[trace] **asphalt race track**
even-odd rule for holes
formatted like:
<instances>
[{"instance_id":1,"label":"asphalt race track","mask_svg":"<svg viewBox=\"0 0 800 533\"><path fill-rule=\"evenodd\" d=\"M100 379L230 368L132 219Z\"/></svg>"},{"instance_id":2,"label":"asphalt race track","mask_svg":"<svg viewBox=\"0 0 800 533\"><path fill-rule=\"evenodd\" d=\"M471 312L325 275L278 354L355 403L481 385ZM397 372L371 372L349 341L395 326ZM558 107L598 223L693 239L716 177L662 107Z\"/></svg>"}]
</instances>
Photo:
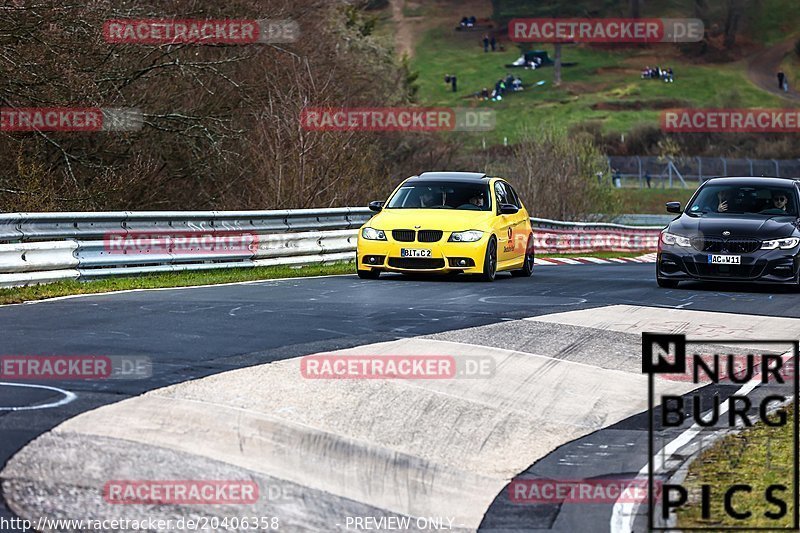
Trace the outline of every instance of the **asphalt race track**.
<instances>
[{"instance_id":1,"label":"asphalt race track","mask_svg":"<svg viewBox=\"0 0 800 533\"><path fill-rule=\"evenodd\" d=\"M150 357L151 379L41 382L47 389L0 382L0 458L4 516L40 517L87 518L131 513L130 506L109 506L99 490L110 479L252 478L270 498L257 509L204 509L205 514L270 514L281 517L284 531L347 531L345 517L453 517L456 531L575 531L644 530L640 518L611 503L530 505L509 500L508 482L533 476L561 479L633 476L646 464L646 378L641 373L641 331L679 332L695 338L800 338L800 294L783 288L688 283L673 291L656 287L652 264L580 265L537 267L529 280L501 274L491 285L462 278L409 278L385 275L378 281L360 280L354 275L268 281L209 287L140 291L79 297L0 307L1 355L89 355ZM490 379L418 380L307 380L298 373L300 356L333 352L348 354L461 354L492 358L497 367ZM187 509L165 507L147 511L177 518ZM685 383L664 383L679 395L689 391Z\"/></svg>"}]
</instances>

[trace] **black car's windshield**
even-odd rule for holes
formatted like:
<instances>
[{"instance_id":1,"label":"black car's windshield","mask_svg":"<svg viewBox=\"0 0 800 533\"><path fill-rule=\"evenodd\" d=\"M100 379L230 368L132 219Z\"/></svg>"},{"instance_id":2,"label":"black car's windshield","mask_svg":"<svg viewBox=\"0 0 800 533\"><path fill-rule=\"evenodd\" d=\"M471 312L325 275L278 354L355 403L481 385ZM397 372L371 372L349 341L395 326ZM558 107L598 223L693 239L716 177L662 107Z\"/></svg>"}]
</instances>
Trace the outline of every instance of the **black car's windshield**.
<instances>
[{"instance_id":1,"label":"black car's windshield","mask_svg":"<svg viewBox=\"0 0 800 533\"><path fill-rule=\"evenodd\" d=\"M702 188L692 202L686 212L691 215L700 215L710 213L722 215L737 215L778 216L782 215L791 216L797 216L797 203L794 191L791 187L784 187L749 185L744 186L718 185L709 185Z\"/></svg>"},{"instance_id":2,"label":"black car's windshield","mask_svg":"<svg viewBox=\"0 0 800 533\"><path fill-rule=\"evenodd\" d=\"M488 184L482 183L442 182L425 182L423 183L410 183L402 186L392 197L386 207L390 209L451 209L485 211L491 210L491 199Z\"/></svg>"}]
</instances>

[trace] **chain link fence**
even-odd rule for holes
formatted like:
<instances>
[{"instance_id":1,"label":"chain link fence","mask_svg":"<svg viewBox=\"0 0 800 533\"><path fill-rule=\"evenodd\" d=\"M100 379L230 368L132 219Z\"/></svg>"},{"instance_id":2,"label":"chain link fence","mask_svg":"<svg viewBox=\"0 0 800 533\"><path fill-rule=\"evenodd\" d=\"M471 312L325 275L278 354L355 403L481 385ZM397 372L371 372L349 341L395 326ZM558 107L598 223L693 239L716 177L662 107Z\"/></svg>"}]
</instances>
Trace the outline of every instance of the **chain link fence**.
<instances>
[{"instance_id":1,"label":"chain link fence","mask_svg":"<svg viewBox=\"0 0 800 533\"><path fill-rule=\"evenodd\" d=\"M666 188L682 187L694 188L707 179L718 176L755 176L800 177L800 159L772 159L768 160L758 159L738 159L718 157L697 157L667 158L652 156L608 156L608 171L598 178L615 187Z\"/></svg>"}]
</instances>

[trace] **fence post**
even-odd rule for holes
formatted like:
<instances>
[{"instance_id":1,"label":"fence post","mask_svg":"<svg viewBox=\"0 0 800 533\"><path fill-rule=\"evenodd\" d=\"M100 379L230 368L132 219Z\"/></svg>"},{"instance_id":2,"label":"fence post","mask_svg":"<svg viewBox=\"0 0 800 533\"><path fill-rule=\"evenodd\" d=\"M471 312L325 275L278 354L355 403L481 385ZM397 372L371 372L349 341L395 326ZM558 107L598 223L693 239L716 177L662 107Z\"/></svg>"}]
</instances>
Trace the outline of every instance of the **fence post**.
<instances>
[{"instance_id":1,"label":"fence post","mask_svg":"<svg viewBox=\"0 0 800 533\"><path fill-rule=\"evenodd\" d=\"M753 167L753 163L751 159L747 158L745 158L748 163L749 163L750 171L750 176L753 177L754 175Z\"/></svg>"},{"instance_id":2,"label":"fence post","mask_svg":"<svg viewBox=\"0 0 800 533\"><path fill-rule=\"evenodd\" d=\"M673 188L673 181L672 168L672 164L670 160L667 167L668 168L669 184L669 188Z\"/></svg>"},{"instance_id":3,"label":"fence post","mask_svg":"<svg viewBox=\"0 0 800 533\"><path fill-rule=\"evenodd\" d=\"M727 171L727 163L726 158L722 157L720 159L722 160L723 166L723 175L726 176L727 176L728 172Z\"/></svg>"},{"instance_id":4,"label":"fence post","mask_svg":"<svg viewBox=\"0 0 800 533\"><path fill-rule=\"evenodd\" d=\"M775 166L776 177L781 177L780 168L780 166L777 160L776 159L772 159L773 162Z\"/></svg>"},{"instance_id":5,"label":"fence post","mask_svg":"<svg viewBox=\"0 0 800 533\"><path fill-rule=\"evenodd\" d=\"M643 188L643 186L642 179L643 181L642 165L641 158L638 156L636 156L638 164L638 170L639 188Z\"/></svg>"},{"instance_id":6,"label":"fence post","mask_svg":"<svg viewBox=\"0 0 800 533\"><path fill-rule=\"evenodd\" d=\"M700 157L696 157L698 164L698 184L702 184L703 180L702 167L702 158Z\"/></svg>"}]
</instances>

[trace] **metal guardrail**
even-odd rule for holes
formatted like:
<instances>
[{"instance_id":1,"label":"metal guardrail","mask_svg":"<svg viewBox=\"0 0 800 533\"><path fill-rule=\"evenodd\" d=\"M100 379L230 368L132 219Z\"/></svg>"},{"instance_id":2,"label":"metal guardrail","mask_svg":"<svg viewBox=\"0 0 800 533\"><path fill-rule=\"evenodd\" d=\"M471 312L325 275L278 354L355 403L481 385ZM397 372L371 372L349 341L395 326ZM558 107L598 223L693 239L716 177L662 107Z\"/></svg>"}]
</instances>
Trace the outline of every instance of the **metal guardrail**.
<instances>
[{"instance_id":1,"label":"metal guardrail","mask_svg":"<svg viewBox=\"0 0 800 533\"><path fill-rule=\"evenodd\" d=\"M284 265L316 264L354 260L358 228L374 214L366 208L333 208L327 209L264 211L54 213L16 213L0 214L0 287L6 287L44 283L67 279L91 279L104 277L180 271ZM640 227L617 224L565 222L532 218L538 252L552 252L606 250L648 250L655 246L659 226ZM240 237L238 246L218 245L215 241L207 246L198 242L209 235ZM180 246L177 239L186 239Z\"/></svg>"}]
</instances>

